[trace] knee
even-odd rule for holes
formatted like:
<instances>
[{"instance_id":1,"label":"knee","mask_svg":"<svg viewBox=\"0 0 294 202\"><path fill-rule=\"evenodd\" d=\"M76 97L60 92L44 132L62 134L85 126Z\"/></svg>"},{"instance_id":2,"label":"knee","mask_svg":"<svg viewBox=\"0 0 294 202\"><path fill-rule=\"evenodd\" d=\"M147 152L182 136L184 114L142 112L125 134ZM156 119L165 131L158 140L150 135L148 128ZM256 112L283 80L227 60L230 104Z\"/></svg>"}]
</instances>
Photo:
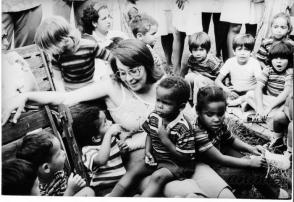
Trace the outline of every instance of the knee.
<instances>
[{"instance_id":1,"label":"knee","mask_svg":"<svg viewBox=\"0 0 294 202\"><path fill-rule=\"evenodd\" d=\"M86 188L83 188L83 192L86 193L83 195L90 197L95 196L95 192L92 188L88 187L84 187Z\"/></svg>"},{"instance_id":2,"label":"knee","mask_svg":"<svg viewBox=\"0 0 294 202\"><path fill-rule=\"evenodd\" d=\"M227 187L223 189L220 193L218 197L219 198L236 198L232 192L228 187Z\"/></svg>"},{"instance_id":3,"label":"knee","mask_svg":"<svg viewBox=\"0 0 294 202\"><path fill-rule=\"evenodd\" d=\"M164 183L167 179L167 174L166 176L165 172L155 172L151 175L150 182L157 184L161 184Z\"/></svg>"}]
</instances>

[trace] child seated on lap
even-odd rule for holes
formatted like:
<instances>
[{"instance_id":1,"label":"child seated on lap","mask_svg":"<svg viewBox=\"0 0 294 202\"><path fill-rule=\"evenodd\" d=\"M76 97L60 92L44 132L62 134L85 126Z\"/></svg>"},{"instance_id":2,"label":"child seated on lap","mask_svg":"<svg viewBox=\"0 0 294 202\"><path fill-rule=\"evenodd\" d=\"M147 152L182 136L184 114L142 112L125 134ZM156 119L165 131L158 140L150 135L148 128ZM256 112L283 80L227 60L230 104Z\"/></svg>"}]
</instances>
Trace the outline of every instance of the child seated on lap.
<instances>
[{"instance_id":1,"label":"child seated on lap","mask_svg":"<svg viewBox=\"0 0 294 202\"><path fill-rule=\"evenodd\" d=\"M143 124L143 128L147 133L147 137L145 151L145 164L136 166L135 172L127 174L121 179L109 196L123 196L144 176L151 174L150 180L144 190L141 196L145 197L149 196L158 196L160 195L165 184L175 179L184 179L190 177L194 171L194 159L195 150L194 139L190 125L189 120L186 119L182 112L189 98L190 93L188 83L181 77L170 76L163 79L159 84L156 90L156 98L155 111L151 113L147 119Z\"/></svg>"},{"instance_id":2,"label":"child seated on lap","mask_svg":"<svg viewBox=\"0 0 294 202\"><path fill-rule=\"evenodd\" d=\"M231 106L239 105L243 103L245 99L244 95L249 91L254 89L256 84L256 78L261 74L261 68L259 62L254 58L251 55L254 45L254 38L249 34L238 34L233 40L233 48L235 56L227 60L221 69L219 74L215 81L216 85L220 86L228 95L230 100L228 104ZM232 85L227 87L223 83L224 78L229 74L231 81Z\"/></svg>"},{"instance_id":3,"label":"child seated on lap","mask_svg":"<svg viewBox=\"0 0 294 202\"><path fill-rule=\"evenodd\" d=\"M90 185L95 191L95 196L102 196L110 192L111 190L122 176L126 173L122 160L119 147L123 147L123 149L127 149L125 144L124 144L117 139L118 135L122 132L122 128L116 124L112 124L106 117L104 112L99 110L99 108L94 106L83 110L79 110L73 114L77 113L73 123L73 127L79 146L82 147L83 159L84 164L89 171L90 179Z\"/></svg>"},{"instance_id":4,"label":"child seated on lap","mask_svg":"<svg viewBox=\"0 0 294 202\"><path fill-rule=\"evenodd\" d=\"M204 32L198 32L190 36L188 41L189 47L191 54L186 62L185 61L181 70L181 76L187 80L191 86L193 90L193 104L195 105L197 93L199 88L209 84L214 84L214 82L219 73L219 71L222 65L222 61L213 54L209 53L211 46L211 42L209 36Z\"/></svg>"},{"instance_id":5,"label":"child seated on lap","mask_svg":"<svg viewBox=\"0 0 294 202\"><path fill-rule=\"evenodd\" d=\"M35 40L36 43L41 49L49 54L52 60L53 78L55 85L57 91L68 91L80 88L88 84L93 82L93 77L95 69L95 58L98 58L110 61L112 57L110 52L92 40L82 39L79 31L71 26L64 18L57 16L45 19L36 31Z\"/></svg>"},{"instance_id":6,"label":"child seated on lap","mask_svg":"<svg viewBox=\"0 0 294 202\"><path fill-rule=\"evenodd\" d=\"M33 167L37 168L37 177L38 175L40 193L41 195L50 196L94 196L94 193L92 189L88 187L85 187L86 183L78 174L74 175L72 172L68 178L67 178L64 167L66 156L65 152L61 149L61 145L58 139L52 134L48 132L43 131L25 136L20 146L17 151L16 156L18 158L26 160L32 163Z\"/></svg>"}]
</instances>

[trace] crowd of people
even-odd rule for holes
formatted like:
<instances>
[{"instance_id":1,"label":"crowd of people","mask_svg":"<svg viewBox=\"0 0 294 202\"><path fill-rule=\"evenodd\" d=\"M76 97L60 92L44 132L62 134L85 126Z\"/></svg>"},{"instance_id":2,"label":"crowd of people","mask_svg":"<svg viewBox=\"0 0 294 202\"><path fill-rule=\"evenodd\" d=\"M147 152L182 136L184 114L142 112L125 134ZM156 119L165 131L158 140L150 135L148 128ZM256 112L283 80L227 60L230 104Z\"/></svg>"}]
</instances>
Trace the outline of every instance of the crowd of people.
<instances>
[{"instance_id":1,"label":"crowd of people","mask_svg":"<svg viewBox=\"0 0 294 202\"><path fill-rule=\"evenodd\" d=\"M54 135L43 131L25 136L16 153L16 158L2 163L2 194L13 195L78 196L95 196L118 197L128 196L157 197L234 198L238 197L238 191L248 189L253 185L266 199L289 198L289 194L268 175L269 156L275 156L277 169L290 169L292 159L293 103L293 60L294 44L292 32L294 7L294 2L290 0L204 0L168 0L158 1L152 0L110 1L114 4L124 5L119 19L114 19L111 14L110 6L105 2L90 0L79 13L78 28L70 24L68 19L60 16L54 16L43 19L33 33L24 30L18 36L18 28L14 30L14 47L24 46L30 44L17 41L26 33L33 39L30 43L35 43L50 59L56 91L17 91L2 104L2 126L8 121L16 123L28 100L43 104L64 104L70 106L83 102L98 99L105 103L107 113L99 106L92 106L86 110L77 110L73 128L90 180L89 184L77 174L64 172L66 153L61 148L61 143ZM239 139L229 129L225 118L227 108L239 106L243 113L251 111L246 120L254 123L265 123L273 135L266 145L251 145ZM5 34L10 30L2 26L2 50L11 46L12 35L7 38ZM154 48L160 36L164 57ZM189 56L182 60L186 36L188 43ZM214 23L214 38L208 34L211 17ZM121 30L113 30L113 21L121 21ZM31 9L37 11L40 5L36 3ZM241 31L241 26L245 24L246 32ZM8 11L2 11L2 15L8 16ZM4 46L4 40L8 39L8 45ZM211 50L214 43L215 51ZM2 24L6 18L2 18Z\"/></svg>"}]
</instances>

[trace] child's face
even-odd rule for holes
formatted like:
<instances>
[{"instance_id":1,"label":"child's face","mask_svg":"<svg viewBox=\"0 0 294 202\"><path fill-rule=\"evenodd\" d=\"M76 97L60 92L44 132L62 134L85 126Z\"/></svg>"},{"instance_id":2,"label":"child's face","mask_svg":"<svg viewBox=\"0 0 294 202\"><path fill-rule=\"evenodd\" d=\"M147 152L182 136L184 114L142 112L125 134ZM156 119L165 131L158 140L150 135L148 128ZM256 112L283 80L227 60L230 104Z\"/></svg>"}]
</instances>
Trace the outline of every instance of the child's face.
<instances>
[{"instance_id":1,"label":"child's face","mask_svg":"<svg viewBox=\"0 0 294 202\"><path fill-rule=\"evenodd\" d=\"M198 49L193 49L191 53L192 53L193 57L195 58L197 62L201 62L206 59L208 52L207 54L207 50L201 47L196 48Z\"/></svg>"},{"instance_id":2,"label":"child's face","mask_svg":"<svg viewBox=\"0 0 294 202\"><path fill-rule=\"evenodd\" d=\"M241 65L243 65L247 63L251 55L251 51L245 47L243 46L238 46L234 51L235 55L237 59L237 62Z\"/></svg>"},{"instance_id":3,"label":"child's face","mask_svg":"<svg viewBox=\"0 0 294 202\"><path fill-rule=\"evenodd\" d=\"M51 149L52 157L50 162L48 162L48 163L50 167L50 172L53 173L57 172L58 171L63 170L65 162L66 156L65 152L61 149L61 145L59 140L57 138L53 138L52 142L53 146Z\"/></svg>"},{"instance_id":4,"label":"child's face","mask_svg":"<svg viewBox=\"0 0 294 202\"><path fill-rule=\"evenodd\" d=\"M112 18L110 14L108 9L104 8L104 9L99 10L99 18L97 22L97 29L100 33L105 34L107 34L110 29L111 29L112 25Z\"/></svg>"},{"instance_id":5,"label":"child's face","mask_svg":"<svg viewBox=\"0 0 294 202\"><path fill-rule=\"evenodd\" d=\"M155 109L157 113L160 117L169 119L170 118L174 118L179 112L179 103L173 99L171 97L171 90L159 86L156 90L156 100Z\"/></svg>"},{"instance_id":6,"label":"child's face","mask_svg":"<svg viewBox=\"0 0 294 202\"><path fill-rule=\"evenodd\" d=\"M98 132L99 135L104 135L112 124L112 122L107 119L105 113L102 111L100 111L98 119L95 120L95 122Z\"/></svg>"},{"instance_id":7,"label":"child's face","mask_svg":"<svg viewBox=\"0 0 294 202\"><path fill-rule=\"evenodd\" d=\"M272 60L272 64L274 68L277 72L282 72L287 68L288 64L288 59L277 57L279 58L273 58Z\"/></svg>"},{"instance_id":8,"label":"child's face","mask_svg":"<svg viewBox=\"0 0 294 202\"><path fill-rule=\"evenodd\" d=\"M276 18L273 22L272 27L271 25L271 30L272 34L275 39L279 40L285 37L287 34L289 30L288 23L287 25L287 21L286 19L282 17L280 17Z\"/></svg>"},{"instance_id":9,"label":"child's face","mask_svg":"<svg viewBox=\"0 0 294 202\"><path fill-rule=\"evenodd\" d=\"M149 31L143 35L143 33L141 39L144 43L145 43L151 46L152 48L155 45L156 41L157 34L158 28L156 25L152 25L154 26L151 26Z\"/></svg>"},{"instance_id":10,"label":"child's face","mask_svg":"<svg viewBox=\"0 0 294 202\"><path fill-rule=\"evenodd\" d=\"M224 120L225 110L226 112L226 106L225 102L221 101L216 101L218 102L213 102L207 103L207 104L199 113L199 118L204 126L210 130L215 130L219 129L222 124Z\"/></svg>"}]
</instances>

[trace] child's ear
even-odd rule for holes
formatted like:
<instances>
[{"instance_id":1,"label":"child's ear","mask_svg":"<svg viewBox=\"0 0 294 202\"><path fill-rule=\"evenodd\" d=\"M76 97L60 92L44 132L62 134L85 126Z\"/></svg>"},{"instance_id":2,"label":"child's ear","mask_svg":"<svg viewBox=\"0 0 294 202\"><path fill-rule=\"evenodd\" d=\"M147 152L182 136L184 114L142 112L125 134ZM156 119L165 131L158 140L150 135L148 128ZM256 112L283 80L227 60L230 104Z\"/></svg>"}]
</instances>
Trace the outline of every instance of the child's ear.
<instances>
[{"instance_id":1,"label":"child's ear","mask_svg":"<svg viewBox=\"0 0 294 202\"><path fill-rule=\"evenodd\" d=\"M50 165L47 163L43 163L41 166L41 170L45 173L48 173L46 174L50 173Z\"/></svg>"},{"instance_id":2,"label":"child's ear","mask_svg":"<svg viewBox=\"0 0 294 202\"><path fill-rule=\"evenodd\" d=\"M141 40L143 36L143 34L141 33L137 33L136 36L137 39Z\"/></svg>"}]
</instances>

